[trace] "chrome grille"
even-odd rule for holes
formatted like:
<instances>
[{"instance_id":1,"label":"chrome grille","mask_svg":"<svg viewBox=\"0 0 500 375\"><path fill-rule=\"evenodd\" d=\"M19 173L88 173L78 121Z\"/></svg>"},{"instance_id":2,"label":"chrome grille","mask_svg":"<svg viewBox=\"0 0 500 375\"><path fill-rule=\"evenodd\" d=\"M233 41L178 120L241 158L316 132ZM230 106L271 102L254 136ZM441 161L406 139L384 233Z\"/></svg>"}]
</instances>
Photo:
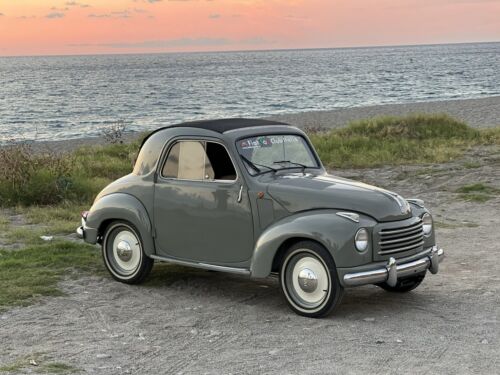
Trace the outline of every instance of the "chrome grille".
<instances>
[{"instance_id":1,"label":"chrome grille","mask_svg":"<svg viewBox=\"0 0 500 375\"><path fill-rule=\"evenodd\" d=\"M379 250L378 254L383 255L390 254L412 250L422 246L424 242L422 225L422 221L420 220L410 226L383 229L378 232L379 236Z\"/></svg>"}]
</instances>

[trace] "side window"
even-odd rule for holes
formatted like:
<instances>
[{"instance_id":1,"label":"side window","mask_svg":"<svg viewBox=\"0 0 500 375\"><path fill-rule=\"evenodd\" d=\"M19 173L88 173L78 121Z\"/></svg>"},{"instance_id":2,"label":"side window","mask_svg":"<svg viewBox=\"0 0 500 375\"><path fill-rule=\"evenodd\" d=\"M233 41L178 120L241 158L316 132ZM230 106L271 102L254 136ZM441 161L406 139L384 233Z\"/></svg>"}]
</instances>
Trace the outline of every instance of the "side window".
<instances>
[{"instance_id":1,"label":"side window","mask_svg":"<svg viewBox=\"0 0 500 375\"><path fill-rule=\"evenodd\" d=\"M195 180L200 180L204 179L205 161L206 157L205 156L204 142L192 141L182 141L175 144L171 149L166 161L162 172L162 176L172 178Z\"/></svg>"},{"instance_id":2,"label":"side window","mask_svg":"<svg viewBox=\"0 0 500 375\"><path fill-rule=\"evenodd\" d=\"M162 170L162 177L190 180L236 180L236 172L233 164L224 146L218 143L201 141L179 141L170 150L169 154Z\"/></svg>"},{"instance_id":3,"label":"side window","mask_svg":"<svg viewBox=\"0 0 500 375\"><path fill-rule=\"evenodd\" d=\"M205 173L209 175L209 179L222 180L229 180L234 181L237 177L235 169L230 157L225 147L220 144L211 142L206 142L206 151L209 168L209 172Z\"/></svg>"}]
</instances>

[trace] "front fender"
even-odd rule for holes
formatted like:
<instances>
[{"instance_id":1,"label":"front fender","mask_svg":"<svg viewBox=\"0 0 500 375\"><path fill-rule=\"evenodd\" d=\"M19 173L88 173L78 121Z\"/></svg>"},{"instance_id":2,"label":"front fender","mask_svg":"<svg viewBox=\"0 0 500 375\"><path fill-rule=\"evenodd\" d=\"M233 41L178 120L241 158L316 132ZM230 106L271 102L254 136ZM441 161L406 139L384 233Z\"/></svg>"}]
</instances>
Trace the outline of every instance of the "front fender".
<instances>
[{"instance_id":1,"label":"front fender","mask_svg":"<svg viewBox=\"0 0 500 375\"><path fill-rule=\"evenodd\" d=\"M140 233L144 246L144 250L147 255L151 255L155 253L154 243L152 235L152 226L146 209L142 203L135 197L129 194L123 193L114 193L102 197L96 201L90 210L86 222L86 227L93 230L89 231L96 234L94 236L86 237L86 242L97 243L97 234L103 223L110 220L123 220L129 222L135 226Z\"/></svg>"},{"instance_id":2,"label":"front fender","mask_svg":"<svg viewBox=\"0 0 500 375\"><path fill-rule=\"evenodd\" d=\"M360 222L356 223L348 219L336 215L337 210L324 210L314 210L302 212L287 217L275 223L263 232L256 243L251 264L251 276L257 278L267 277L271 272L274 258L284 242L291 239L309 239L320 243L329 251L337 267L352 267L372 262L372 251L371 244L362 254L354 249L354 235L359 228L364 227L369 229L377 223L371 218L360 214Z\"/></svg>"}]
</instances>

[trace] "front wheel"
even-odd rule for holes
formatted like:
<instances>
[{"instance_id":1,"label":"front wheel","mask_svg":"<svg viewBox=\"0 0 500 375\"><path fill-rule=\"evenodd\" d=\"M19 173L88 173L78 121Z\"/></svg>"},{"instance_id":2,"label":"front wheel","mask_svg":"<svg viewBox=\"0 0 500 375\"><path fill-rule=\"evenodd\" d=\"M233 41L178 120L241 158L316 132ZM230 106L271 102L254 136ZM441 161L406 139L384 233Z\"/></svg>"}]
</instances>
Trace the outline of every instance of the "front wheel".
<instances>
[{"instance_id":1,"label":"front wheel","mask_svg":"<svg viewBox=\"0 0 500 375\"><path fill-rule=\"evenodd\" d=\"M154 261L145 255L143 249L143 242L136 228L127 222L117 221L110 224L106 230L102 246L102 253L105 265L108 270L114 279L129 284L137 284L143 281L149 274L152 268Z\"/></svg>"},{"instance_id":2,"label":"front wheel","mask_svg":"<svg viewBox=\"0 0 500 375\"><path fill-rule=\"evenodd\" d=\"M311 241L302 241L290 247L285 254L280 269L280 282L281 288L291 309L298 314L303 316L317 318L325 316L334 310L339 304L342 298L344 290L338 281L338 277L335 265L328 251L318 244Z\"/></svg>"}]
</instances>

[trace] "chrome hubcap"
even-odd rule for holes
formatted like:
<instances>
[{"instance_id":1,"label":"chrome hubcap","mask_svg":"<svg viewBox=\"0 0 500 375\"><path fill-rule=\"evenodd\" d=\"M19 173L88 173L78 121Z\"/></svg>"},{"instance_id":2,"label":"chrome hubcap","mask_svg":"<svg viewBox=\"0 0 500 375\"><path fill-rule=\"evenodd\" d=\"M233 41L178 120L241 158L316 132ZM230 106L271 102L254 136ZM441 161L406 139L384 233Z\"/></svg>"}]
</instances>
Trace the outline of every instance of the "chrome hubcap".
<instances>
[{"instance_id":1,"label":"chrome hubcap","mask_svg":"<svg viewBox=\"0 0 500 375\"><path fill-rule=\"evenodd\" d=\"M307 293L311 293L315 291L318 285L318 279L316 275L312 270L308 268L304 268L299 272L298 279L298 283L300 287L303 291Z\"/></svg>"},{"instance_id":2,"label":"chrome hubcap","mask_svg":"<svg viewBox=\"0 0 500 375\"><path fill-rule=\"evenodd\" d=\"M130 245L127 241L120 241L117 246L117 254L120 259L125 262L128 262L132 257L132 253L133 253L132 249Z\"/></svg>"},{"instance_id":3,"label":"chrome hubcap","mask_svg":"<svg viewBox=\"0 0 500 375\"><path fill-rule=\"evenodd\" d=\"M298 254L291 259L287 268L287 276L285 276L287 288L290 292L290 296L295 303L302 308L313 309L317 308L322 305L329 293L330 287L330 279L327 270L322 261L313 255L305 254L298 250Z\"/></svg>"},{"instance_id":4,"label":"chrome hubcap","mask_svg":"<svg viewBox=\"0 0 500 375\"><path fill-rule=\"evenodd\" d=\"M126 230L122 230L115 237L112 244L112 254L116 265L120 270L121 273L128 274L135 272L140 265L142 254L142 250L138 239L132 231Z\"/></svg>"}]
</instances>

